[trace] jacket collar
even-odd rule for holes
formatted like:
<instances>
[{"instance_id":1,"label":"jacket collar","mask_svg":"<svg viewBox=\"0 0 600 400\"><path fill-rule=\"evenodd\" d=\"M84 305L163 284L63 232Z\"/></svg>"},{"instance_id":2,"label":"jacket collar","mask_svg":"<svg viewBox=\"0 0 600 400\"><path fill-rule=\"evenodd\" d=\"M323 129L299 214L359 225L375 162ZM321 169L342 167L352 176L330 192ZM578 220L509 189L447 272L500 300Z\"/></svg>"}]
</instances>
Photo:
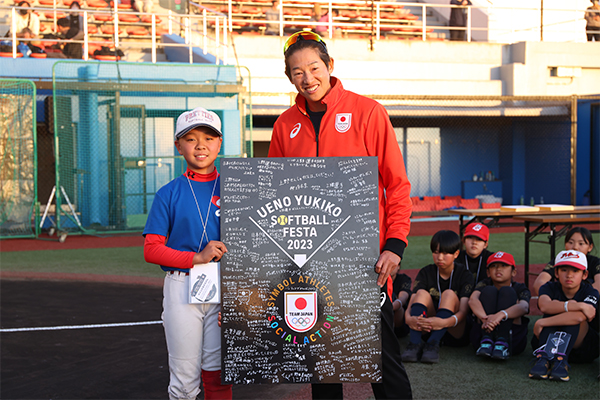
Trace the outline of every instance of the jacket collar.
<instances>
[{"instance_id":1,"label":"jacket collar","mask_svg":"<svg viewBox=\"0 0 600 400\"><path fill-rule=\"evenodd\" d=\"M331 88L329 92L325 95L321 101L321 103L327 105L327 106L336 104L341 97L344 90L341 82L337 77L330 77ZM301 94L297 94L296 99L296 104L299 109L303 114L307 115L306 106L306 100Z\"/></svg>"}]
</instances>

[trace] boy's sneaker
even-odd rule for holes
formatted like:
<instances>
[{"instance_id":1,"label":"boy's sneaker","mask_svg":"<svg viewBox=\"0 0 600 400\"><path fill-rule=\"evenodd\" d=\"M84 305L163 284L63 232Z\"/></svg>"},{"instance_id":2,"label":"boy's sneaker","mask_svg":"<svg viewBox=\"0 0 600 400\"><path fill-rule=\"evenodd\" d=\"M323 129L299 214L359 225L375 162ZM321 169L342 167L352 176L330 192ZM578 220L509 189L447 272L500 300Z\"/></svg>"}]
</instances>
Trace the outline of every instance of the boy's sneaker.
<instances>
[{"instance_id":1,"label":"boy's sneaker","mask_svg":"<svg viewBox=\"0 0 600 400\"><path fill-rule=\"evenodd\" d=\"M439 363L439 351L440 347L438 342L434 343L426 343L423 349L423 353L421 357L421 363Z\"/></svg>"},{"instance_id":2,"label":"boy's sneaker","mask_svg":"<svg viewBox=\"0 0 600 400\"><path fill-rule=\"evenodd\" d=\"M416 344L411 342L407 346L405 350L401 355L401 358L403 362L418 362L418 361L421 356L422 351L423 347L423 343Z\"/></svg>"},{"instance_id":3,"label":"boy's sneaker","mask_svg":"<svg viewBox=\"0 0 600 400\"><path fill-rule=\"evenodd\" d=\"M535 365L531 369L529 373L529 378L536 379L547 379L549 374L550 366L550 360L547 355L545 351L540 351L536 353Z\"/></svg>"},{"instance_id":4,"label":"boy's sneaker","mask_svg":"<svg viewBox=\"0 0 600 400\"><path fill-rule=\"evenodd\" d=\"M494 344L491 356L494 359L505 360L509 358L509 352L508 343L503 340L505 339L499 338Z\"/></svg>"},{"instance_id":5,"label":"boy's sneaker","mask_svg":"<svg viewBox=\"0 0 600 400\"><path fill-rule=\"evenodd\" d=\"M494 343L493 343L492 339L486 336L481 340L480 345L476 353L477 356L490 357L492 354L493 347Z\"/></svg>"},{"instance_id":6,"label":"boy's sneaker","mask_svg":"<svg viewBox=\"0 0 600 400\"><path fill-rule=\"evenodd\" d=\"M552 369L549 376L550 380L566 382L570 380L568 372L570 367L565 358L564 354L558 354L555 358L553 364Z\"/></svg>"}]
</instances>

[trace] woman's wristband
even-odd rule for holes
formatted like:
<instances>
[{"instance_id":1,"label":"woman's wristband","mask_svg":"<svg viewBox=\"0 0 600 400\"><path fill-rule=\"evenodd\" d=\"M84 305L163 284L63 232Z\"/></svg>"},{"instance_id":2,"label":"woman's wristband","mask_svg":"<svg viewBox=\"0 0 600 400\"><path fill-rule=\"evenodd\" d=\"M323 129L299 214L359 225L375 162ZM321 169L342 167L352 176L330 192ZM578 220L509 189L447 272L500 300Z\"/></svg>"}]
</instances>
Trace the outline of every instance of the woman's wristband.
<instances>
[{"instance_id":1,"label":"woman's wristband","mask_svg":"<svg viewBox=\"0 0 600 400\"><path fill-rule=\"evenodd\" d=\"M402 308L403 306L403 305L402 301L398 298L393 301L395 302L399 302Z\"/></svg>"},{"instance_id":2,"label":"woman's wristband","mask_svg":"<svg viewBox=\"0 0 600 400\"><path fill-rule=\"evenodd\" d=\"M503 312L505 316L502 320L502 321L506 321L508 319L508 315L506 311L505 310L501 310L502 314Z\"/></svg>"}]
</instances>

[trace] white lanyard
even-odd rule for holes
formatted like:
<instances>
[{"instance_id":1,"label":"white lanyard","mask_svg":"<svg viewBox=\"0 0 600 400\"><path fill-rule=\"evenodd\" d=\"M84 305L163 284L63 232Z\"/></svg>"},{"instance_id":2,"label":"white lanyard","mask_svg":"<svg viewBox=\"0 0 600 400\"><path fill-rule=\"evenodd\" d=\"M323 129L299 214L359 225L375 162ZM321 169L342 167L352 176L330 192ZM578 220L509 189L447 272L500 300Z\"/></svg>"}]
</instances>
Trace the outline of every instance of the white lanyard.
<instances>
[{"instance_id":1,"label":"white lanyard","mask_svg":"<svg viewBox=\"0 0 600 400\"><path fill-rule=\"evenodd\" d=\"M203 232L197 252L199 252L203 242L203 241L206 236L207 245L209 241L207 236L206 229L209 217L210 210L214 193L219 174L215 179L211 196L210 195L207 212L206 220L203 219L195 193L192 187L190 179L186 173L186 177L191 191L197 207L198 212L201 222L203 228Z\"/></svg>"},{"instance_id":2,"label":"white lanyard","mask_svg":"<svg viewBox=\"0 0 600 400\"><path fill-rule=\"evenodd\" d=\"M439 297L438 304L438 308L441 302L441 295L440 278L439 268L437 268L437 282ZM454 270L452 270L450 278L449 287L449 289L452 289L451 284L452 286L452 282L453 274Z\"/></svg>"}]
</instances>

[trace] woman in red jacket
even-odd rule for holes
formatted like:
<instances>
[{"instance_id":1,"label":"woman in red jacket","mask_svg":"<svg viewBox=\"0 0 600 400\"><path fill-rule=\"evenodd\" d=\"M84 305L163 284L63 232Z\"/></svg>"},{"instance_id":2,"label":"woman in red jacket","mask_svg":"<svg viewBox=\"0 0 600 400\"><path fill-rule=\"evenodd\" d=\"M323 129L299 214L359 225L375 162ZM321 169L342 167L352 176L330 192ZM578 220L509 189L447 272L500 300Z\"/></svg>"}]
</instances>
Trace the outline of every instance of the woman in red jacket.
<instances>
[{"instance_id":1,"label":"woman in red jacket","mask_svg":"<svg viewBox=\"0 0 600 400\"><path fill-rule=\"evenodd\" d=\"M397 272L407 243L412 205L410 199L410 184L407 177L402 156L388 115L384 107L375 101L344 89L340 80L331 76L335 61L329 56L325 42L317 33L302 31L291 35L284 47L286 74L298 91L296 104L282 114L275 123L268 157L317 157L374 156L378 157L380 237L380 255L374 270L379 274L377 283L381 288L385 301L382 307L382 356L383 384L372 384L376 399L393 398L412 398L409 380L401 362L399 345L393 331L392 278ZM313 384L313 398L343 398L342 384Z\"/></svg>"}]
</instances>

